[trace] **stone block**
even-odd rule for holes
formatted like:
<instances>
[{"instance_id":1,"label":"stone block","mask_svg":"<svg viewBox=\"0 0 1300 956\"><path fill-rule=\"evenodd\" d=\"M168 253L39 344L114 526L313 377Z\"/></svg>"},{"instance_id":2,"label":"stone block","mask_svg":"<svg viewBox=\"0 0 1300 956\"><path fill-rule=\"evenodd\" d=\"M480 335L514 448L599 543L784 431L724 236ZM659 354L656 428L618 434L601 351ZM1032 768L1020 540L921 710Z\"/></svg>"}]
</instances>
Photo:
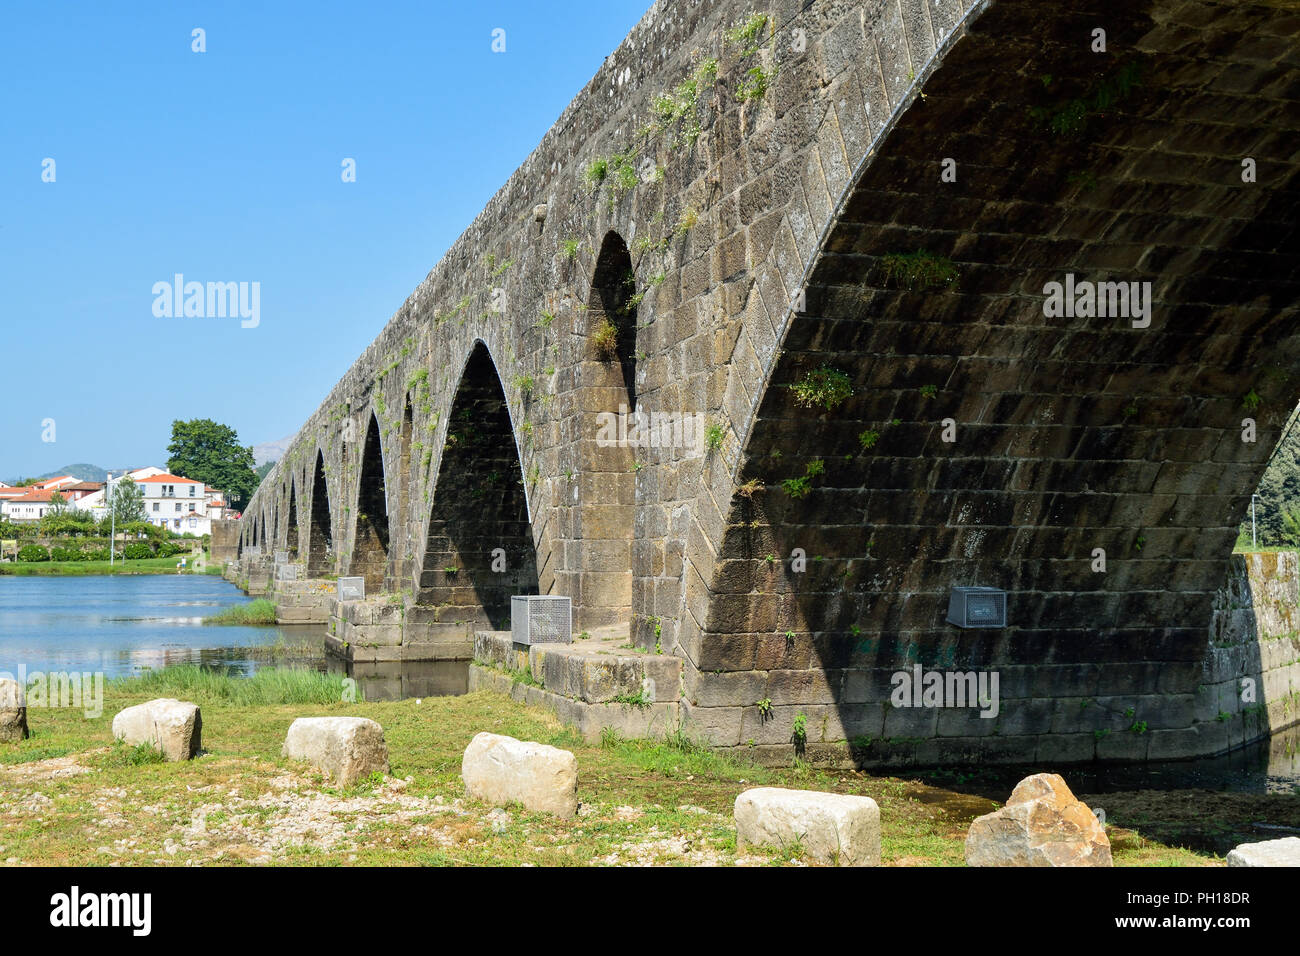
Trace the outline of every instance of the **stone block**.
<instances>
[{"instance_id":1,"label":"stone block","mask_svg":"<svg viewBox=\"0 0 1300 956\"><path fill-rule=\"evenodd\" d=\"M577 810L577 759L571 752L535 742L525 742L507 736L481 732L474 737L465 751L462 762L462 776L468 796L496 804L521 803L529 810L549 813L562 818L575 817Z\"/></svg>"},{"instance_id":2,"label":"stone block","mask_svg":"<svg viewBox=\"0 0 1300 956\"><path fill-rule=\"evenodd\" d=\"M1240 844L1227 854L1227 866L1232 867L1300 867L1300 837L1288 837L1253 843Z\"/></svg>"},{"instance_id":3,"label":"stone block","mask_svg":"<svg viewBox=\"0 0 1300 956\"><path fill-rule=\"evenodd\" d=\"M736 798L734 810L738 846L769 846L784 847L799 843L810 857L820 861L845 866L879 866L881 859L880 815L878 805L869 797L770 787L747 789Z\"/></svg>"},{"instance_id":4,"label":"stone block","mask_svg":"<svg viewBox=\"0 0 1300 956\"><path fill-rule=\"evenodd\" d=\"M25 698L22 687L12 678L0 678L0 743L7 743L21 741L29 736L26 718Z\"/></svg>"},{"instance_id":5,"label":"stone block","mask_svg":"<svg viewBox=\"0 0 1300 956\"><path fill-rule=\"evenodd\" d=\"M197 755L201 748L201 713L197 705L172 699L157 699L143 704L124 709L113 718L112 727L114 737L132 746L148 743L157 748L168 761L185 761Z\"/></svg>"},{"instance_id":6,"label":"stone block","mask_svg":"<svg viewBox=\"0 0 1300 956\"><path fill-rule=\"evenodd\" d=\"M969 866L1051 867L1112 865L1110 846L1102 825L1088 807L1076 798L1058 774L1035 774L1020 781L1002 809L976 818L969 830L964 851Z\"/></svg>"},{"instance_id":7,"label":"stone block","mask_svg":"<svg viewBox=\"0 0 1300 956\"><path fill-rule=\"evenodd\" d=\"M292 760L304 761L321 770L339 787L348 787L374 772L387 773L389 768L387 749L381 725L367 718L337 716L333 717L298 718L291 724L282 751L283 756Z\"/></svg>"}]
</instances>

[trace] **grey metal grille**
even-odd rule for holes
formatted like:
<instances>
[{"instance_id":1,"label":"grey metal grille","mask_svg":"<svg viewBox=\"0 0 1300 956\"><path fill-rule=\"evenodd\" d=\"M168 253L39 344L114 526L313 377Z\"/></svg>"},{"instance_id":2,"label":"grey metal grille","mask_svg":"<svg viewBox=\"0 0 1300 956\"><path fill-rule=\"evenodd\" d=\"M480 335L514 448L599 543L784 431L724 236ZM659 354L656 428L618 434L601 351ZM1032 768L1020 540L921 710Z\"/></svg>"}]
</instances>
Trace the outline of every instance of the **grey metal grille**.
<instances>
[{"instance_id":1,"label":"grey metal grille","mask_svg":"<svg viewBox=\"0 0 1300 956\"><path fill-rule=\"evenodd\" d=\"M546 643L572 643L571 599L565 596L514 595L511 599L511 627L513 641L518 644L528 645Z\"/></svg>"},{"instance_id":2,"label":"grey metal grille","mask_svg":"<svg viewBox=\"0 0 1300 956\"><path fill-rule=\"evenodd\" d=\"M989 587L954 587L951 593L947 621L961 628L1002 628L1006 626L1006 592L1000 589Z\"/></svg>"}]
</instances>

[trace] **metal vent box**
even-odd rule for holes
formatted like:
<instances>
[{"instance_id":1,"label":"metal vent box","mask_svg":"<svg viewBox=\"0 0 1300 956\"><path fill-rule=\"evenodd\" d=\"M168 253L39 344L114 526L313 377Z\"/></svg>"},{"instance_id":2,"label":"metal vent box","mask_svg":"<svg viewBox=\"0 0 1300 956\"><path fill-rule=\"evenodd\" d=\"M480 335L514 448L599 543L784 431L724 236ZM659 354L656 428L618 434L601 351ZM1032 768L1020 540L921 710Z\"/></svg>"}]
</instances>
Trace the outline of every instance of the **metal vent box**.
<instances>
[{"instance_id":1,"label":"metal vent box","mask_svg":"<svg viewBox=\"0 0 1300 956\"><path fill-rule=\"evenodd\" d=\"M278 565L281 564L285 564L289 562L289 552L286 550L274 550L274 563Z\"/></svg>"},{"instance_id":2,"label":"metal vent box","mask_svg":"<svg viewBox=\"0 0 1300 956\"><path fill-rule=\"evenodd\" d=\"M298 580L298 576L299 566L294 564L280 563L275 566L275 576L277 580L286 581L294 581Z\"/></svg>"},{"instance_id":3,"label":"metal vent box","mask_svg":"<svg viewBox=\"0 0 1300 956\"><path fill-rule=\"evenodd\" d=\"M527 645L549 643L572 643L571 599L565 596L515 595L511 599L511 628L513 641L517 644Z\"/></svg>"},{"instance_id":4,"label":"metal vent box","mask_svg":"<svg viewBox=\"0 0 1300 956\"><path fill-rule=\"evenodd\" d=\"M353 577L339 577L338 582L338 599L343 601L352 600L365 600L365 577L355 576Z\"/></svg>"},{"instance_id":5,"label":"metal vent box","mask_svg":"<svg viewBox=\"0 0 1300 956\"><path fill-rule=\"evenodd\" d=\"M1006 591L997 588L987 587L955 587L951 591L947 622L962 628L1002 628L1006 626Z\"/></svg>"}]
</instances>

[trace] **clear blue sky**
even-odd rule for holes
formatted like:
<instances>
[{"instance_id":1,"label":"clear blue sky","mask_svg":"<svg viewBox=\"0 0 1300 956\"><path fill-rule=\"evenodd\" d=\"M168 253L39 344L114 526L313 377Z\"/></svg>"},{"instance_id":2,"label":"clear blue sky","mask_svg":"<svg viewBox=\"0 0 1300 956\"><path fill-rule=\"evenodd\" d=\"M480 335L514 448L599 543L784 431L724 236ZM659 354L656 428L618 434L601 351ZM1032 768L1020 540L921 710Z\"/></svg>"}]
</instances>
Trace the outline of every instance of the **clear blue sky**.
<instances>
[{"instance_id":1,"label":"clear blue sky","mask_svg":"<svg viewBox=\"0 0 1300 956\"><path fill-rule=\"evenodd\" d=\"M0 26L0 202L0 323L5 347L0 362L0 478L39 473L76 461L114 467L163 463L173 418L208 417L232 426L249 445L292 434L576 95L649 6L649 0L568 0L564 2L202 3L84 1L7 5ZM177 272L188 280L261 282L260 326L243 330L237 318L155 318L152 286ZM345 156L357 160L357 182L345 185L339 176ZM191 52L194 27L206 30L206 53ZM505 29L505 53L492 52L493 29ZM42 162L55 159L55 183L42 183ZM55 420L55 442L42 442L42 420Z\"/></svg>"}]
</instances>

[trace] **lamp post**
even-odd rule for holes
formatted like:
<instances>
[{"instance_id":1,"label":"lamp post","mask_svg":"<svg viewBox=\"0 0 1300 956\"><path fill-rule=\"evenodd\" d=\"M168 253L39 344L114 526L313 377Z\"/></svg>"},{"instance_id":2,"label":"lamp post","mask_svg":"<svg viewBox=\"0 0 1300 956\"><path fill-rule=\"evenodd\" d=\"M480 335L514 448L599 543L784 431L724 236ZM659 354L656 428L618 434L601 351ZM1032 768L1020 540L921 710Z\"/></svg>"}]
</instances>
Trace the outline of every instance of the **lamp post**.
<instances>
[{"instance_id":1,"label":"lamp post","mask_svg":"<svg viewBox=\"0 0 1300 956\"><path fill-rule=\"evenodd\" d=\"M112 474L107 472L106 481L106 504L109 509L110 517L110 568L114 567L115 545L115 511L112 500Z\"/></svg>"},{"instance_id":2,"label":"lamp post","mask_svg":"<svg viewBox=\"0 0 1300 956\"><path fill-rule=\"evenodd\" d=\"M1260 497L1257 493L1251 495L1251 510L1252 532L1252 548L1257 550L1256 520L1255 499Z\"/></svg>"}]
</instances>

